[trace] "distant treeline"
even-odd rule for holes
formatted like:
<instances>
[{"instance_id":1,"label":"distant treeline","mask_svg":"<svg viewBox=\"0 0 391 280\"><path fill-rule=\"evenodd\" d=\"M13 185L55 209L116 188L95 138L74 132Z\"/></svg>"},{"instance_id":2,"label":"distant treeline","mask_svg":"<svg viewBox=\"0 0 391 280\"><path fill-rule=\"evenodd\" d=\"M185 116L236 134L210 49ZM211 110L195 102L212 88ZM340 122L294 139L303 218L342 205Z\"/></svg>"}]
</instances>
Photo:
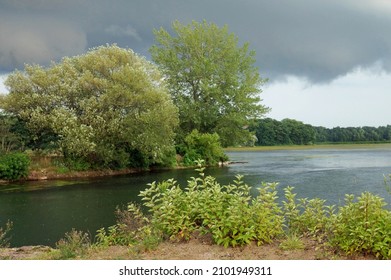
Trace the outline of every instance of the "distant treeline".
<instances>
[{"instance_id":1,"label":"distant treeline","mask_svg":"<svg viewBox=\"0 0 391 280\"><path fill-rule=\"evenodd\" d=\"M257 139L254 145L261 146L286 145L308 145L318 143L352 143L375 142L387 142L391 141L391 125L376 127L371 127L367 126L361 127L345 127L347 128L337 127L333 128L317 127L292 119L285 119L281 121L269 118L258 120L256 125L252 127Z\"/></svg>"}]
</instances>

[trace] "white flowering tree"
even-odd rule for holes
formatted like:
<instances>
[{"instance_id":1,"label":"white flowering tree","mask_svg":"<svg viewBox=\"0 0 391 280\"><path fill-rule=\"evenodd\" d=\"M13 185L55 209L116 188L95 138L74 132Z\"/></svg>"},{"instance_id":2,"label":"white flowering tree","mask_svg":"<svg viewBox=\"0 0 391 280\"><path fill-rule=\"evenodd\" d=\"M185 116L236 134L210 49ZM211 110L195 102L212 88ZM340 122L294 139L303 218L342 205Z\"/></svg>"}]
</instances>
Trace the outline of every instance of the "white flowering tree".
<instances>
[{"instance_id":1,"label":"white flowering tree","mask_svg":"<svg viewBox=\"0 0 391 280\"><path fill-rule=\"evenodd\" d=\"M144 58L137 55L131 50L112 45L95 48L83 55L67 58L46 68L38 65L27 65L23 71L16 71L9 76L5 83L10 93L2 97L0 105L2 109L26 122L29 130L38 135L41 130L49 131L54 134L65 157L86 161L96 166L107 166L120 167L161 163L168 153L172 153L173 146L174 130L178 123L177 109L173 103L158 69ZM144 162L134 162L139 160Z\"/></svg>"}]
</instances>

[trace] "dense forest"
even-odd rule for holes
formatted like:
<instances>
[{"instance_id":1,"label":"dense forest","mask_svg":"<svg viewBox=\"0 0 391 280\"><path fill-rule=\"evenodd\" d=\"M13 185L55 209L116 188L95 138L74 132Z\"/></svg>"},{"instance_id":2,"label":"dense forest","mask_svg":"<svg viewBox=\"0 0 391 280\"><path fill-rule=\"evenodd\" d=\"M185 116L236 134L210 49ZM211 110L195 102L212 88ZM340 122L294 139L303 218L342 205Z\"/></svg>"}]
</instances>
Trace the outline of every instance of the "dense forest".
<instances>
[{"instance_id":1,"label":"dense forest","mask_svg":"<svg viewBox=\"0 0 391 280\"><path fill-rule=\"evenodd\" d=\"M341 127L327 128L319 126L315 126L291 119L285 119L281 121L269 118L259 119L251 129L256 135L255 145L260 146L287 145L306 145L322 143L357 143L380 142L387 142L391 141L391 125L376 127L362 126L364 127Z\"/></svg>"}]
</instances>

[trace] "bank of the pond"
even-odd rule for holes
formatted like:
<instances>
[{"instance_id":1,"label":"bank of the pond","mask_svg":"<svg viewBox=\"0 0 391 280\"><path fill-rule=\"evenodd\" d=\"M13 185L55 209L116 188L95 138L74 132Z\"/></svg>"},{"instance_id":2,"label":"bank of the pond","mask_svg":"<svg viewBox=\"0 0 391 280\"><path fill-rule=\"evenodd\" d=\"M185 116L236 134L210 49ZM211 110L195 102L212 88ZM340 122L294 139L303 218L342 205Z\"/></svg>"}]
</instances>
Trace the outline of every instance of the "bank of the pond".
<instances>
[{"instance_id":1,"label":"bank of the pond","mask_svg":"<svg viewBox=\"0 0 391 280\"><path fill-rule=\"evenodd\" d=\"M32 181L47 180L67 179L88 178L93 178L114 176L131 174L152 171L174 170L179 169L193 169L197 166L184 166L179 164L174 166L168 167L161 167L139 168L128 168L116 170L110 169L87 170L81 171L77 171L62 167L60 167L53 163L53 160L56 161L56 157L52 157L48 156L41 157L37 156L38 157L32 157L28 176L22 180ZM7 181L0 181L0 183L7 183ZM219 166L225 165L225 163L220 163Z\"/></svg>"},{"instance_id":2,"label":"bank of the pond","mask_svg":"<svg viewBox=\"0 0 391 280\"><path fill-rule=\"evenodd\" d=\"M124 175L129 174L145 171L147 171L143 169L139 169L132 168L128 169L114 170L107 169L103 170L74 171L70 171L62 173L61 172L57 172L53 170L41 169L31 170L26 180L32 181L43 180L65 179L80 178L88 178L108 176Z\"/></svg>"},{"instance_id":3,"label":"bank of the pond","mask_svg":"<svg viewBox=\"0 0 391 280\"><path fill-rule=\"evenodd\" d=\"M32 181L47 180L66 179L89 178L93 178L115 176L132 174L144 172L155 171L173 170L186 169L194 169L198 166L178 166L180 165L172 167L164 167L142 168L130 168L117 170L107 169L97 170L75 171L59 172L54 168L46 168L36 169L30 170L28 176L22 180ZM221 162L217 165L220 167L225 166L231 164L231 162ZM0 179L0 183L6 183L8 182Z\"/></svg>"},{"instance_id":4,"label":"bank of the pond","mask_svg":"<svg viewBox=\"0 0 391 280\"><path fill-rule=\"evenodd\" d=\"M246 151L250 152L253 151L268 151L291 150L299 150L332 149L387 149L391 149L391 143L374 143L360 144L344 143L339 144L326 144L304 145L294 145L272 146L264 146L242 147L229 147L224 149L225 152Z\"/></svg>"}]
</instances>

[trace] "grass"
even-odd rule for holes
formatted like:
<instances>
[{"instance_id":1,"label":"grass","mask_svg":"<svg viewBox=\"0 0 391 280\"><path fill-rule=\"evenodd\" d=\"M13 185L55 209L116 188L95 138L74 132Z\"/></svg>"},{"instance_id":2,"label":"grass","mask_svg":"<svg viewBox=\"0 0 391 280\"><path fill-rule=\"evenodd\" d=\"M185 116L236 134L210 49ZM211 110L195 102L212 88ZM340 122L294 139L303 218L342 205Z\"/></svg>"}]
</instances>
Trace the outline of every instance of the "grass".
<instances>
[{"instance_id":1,"label":"grass","mask_svg":"<svg viewBox=\"0 0 391 280\"><path fill-rule=\"evenodd\" d=\"M279 246L281 249L286 250L303 250L305 247L304 243L299 236L298 236L294 234L290 234L292 235L288 235L285 240L283 240Z\"/></svg>"},{"instance_id":2,"label":"grass","mask_svg":"<svg viewBox=\"0 0 391 280\"><path fill-rule=\"evenodd\" d=\"M361 144L343 143L340 144L325 144L303 145L294 145L272 146L265 146L243 147L229 147L224 149L225 152L240 151L268 151L289 150L301 150L324 149L385 149L383 148L391 149L391 143L373 143Z\"/></svg>"}]
</instances>

